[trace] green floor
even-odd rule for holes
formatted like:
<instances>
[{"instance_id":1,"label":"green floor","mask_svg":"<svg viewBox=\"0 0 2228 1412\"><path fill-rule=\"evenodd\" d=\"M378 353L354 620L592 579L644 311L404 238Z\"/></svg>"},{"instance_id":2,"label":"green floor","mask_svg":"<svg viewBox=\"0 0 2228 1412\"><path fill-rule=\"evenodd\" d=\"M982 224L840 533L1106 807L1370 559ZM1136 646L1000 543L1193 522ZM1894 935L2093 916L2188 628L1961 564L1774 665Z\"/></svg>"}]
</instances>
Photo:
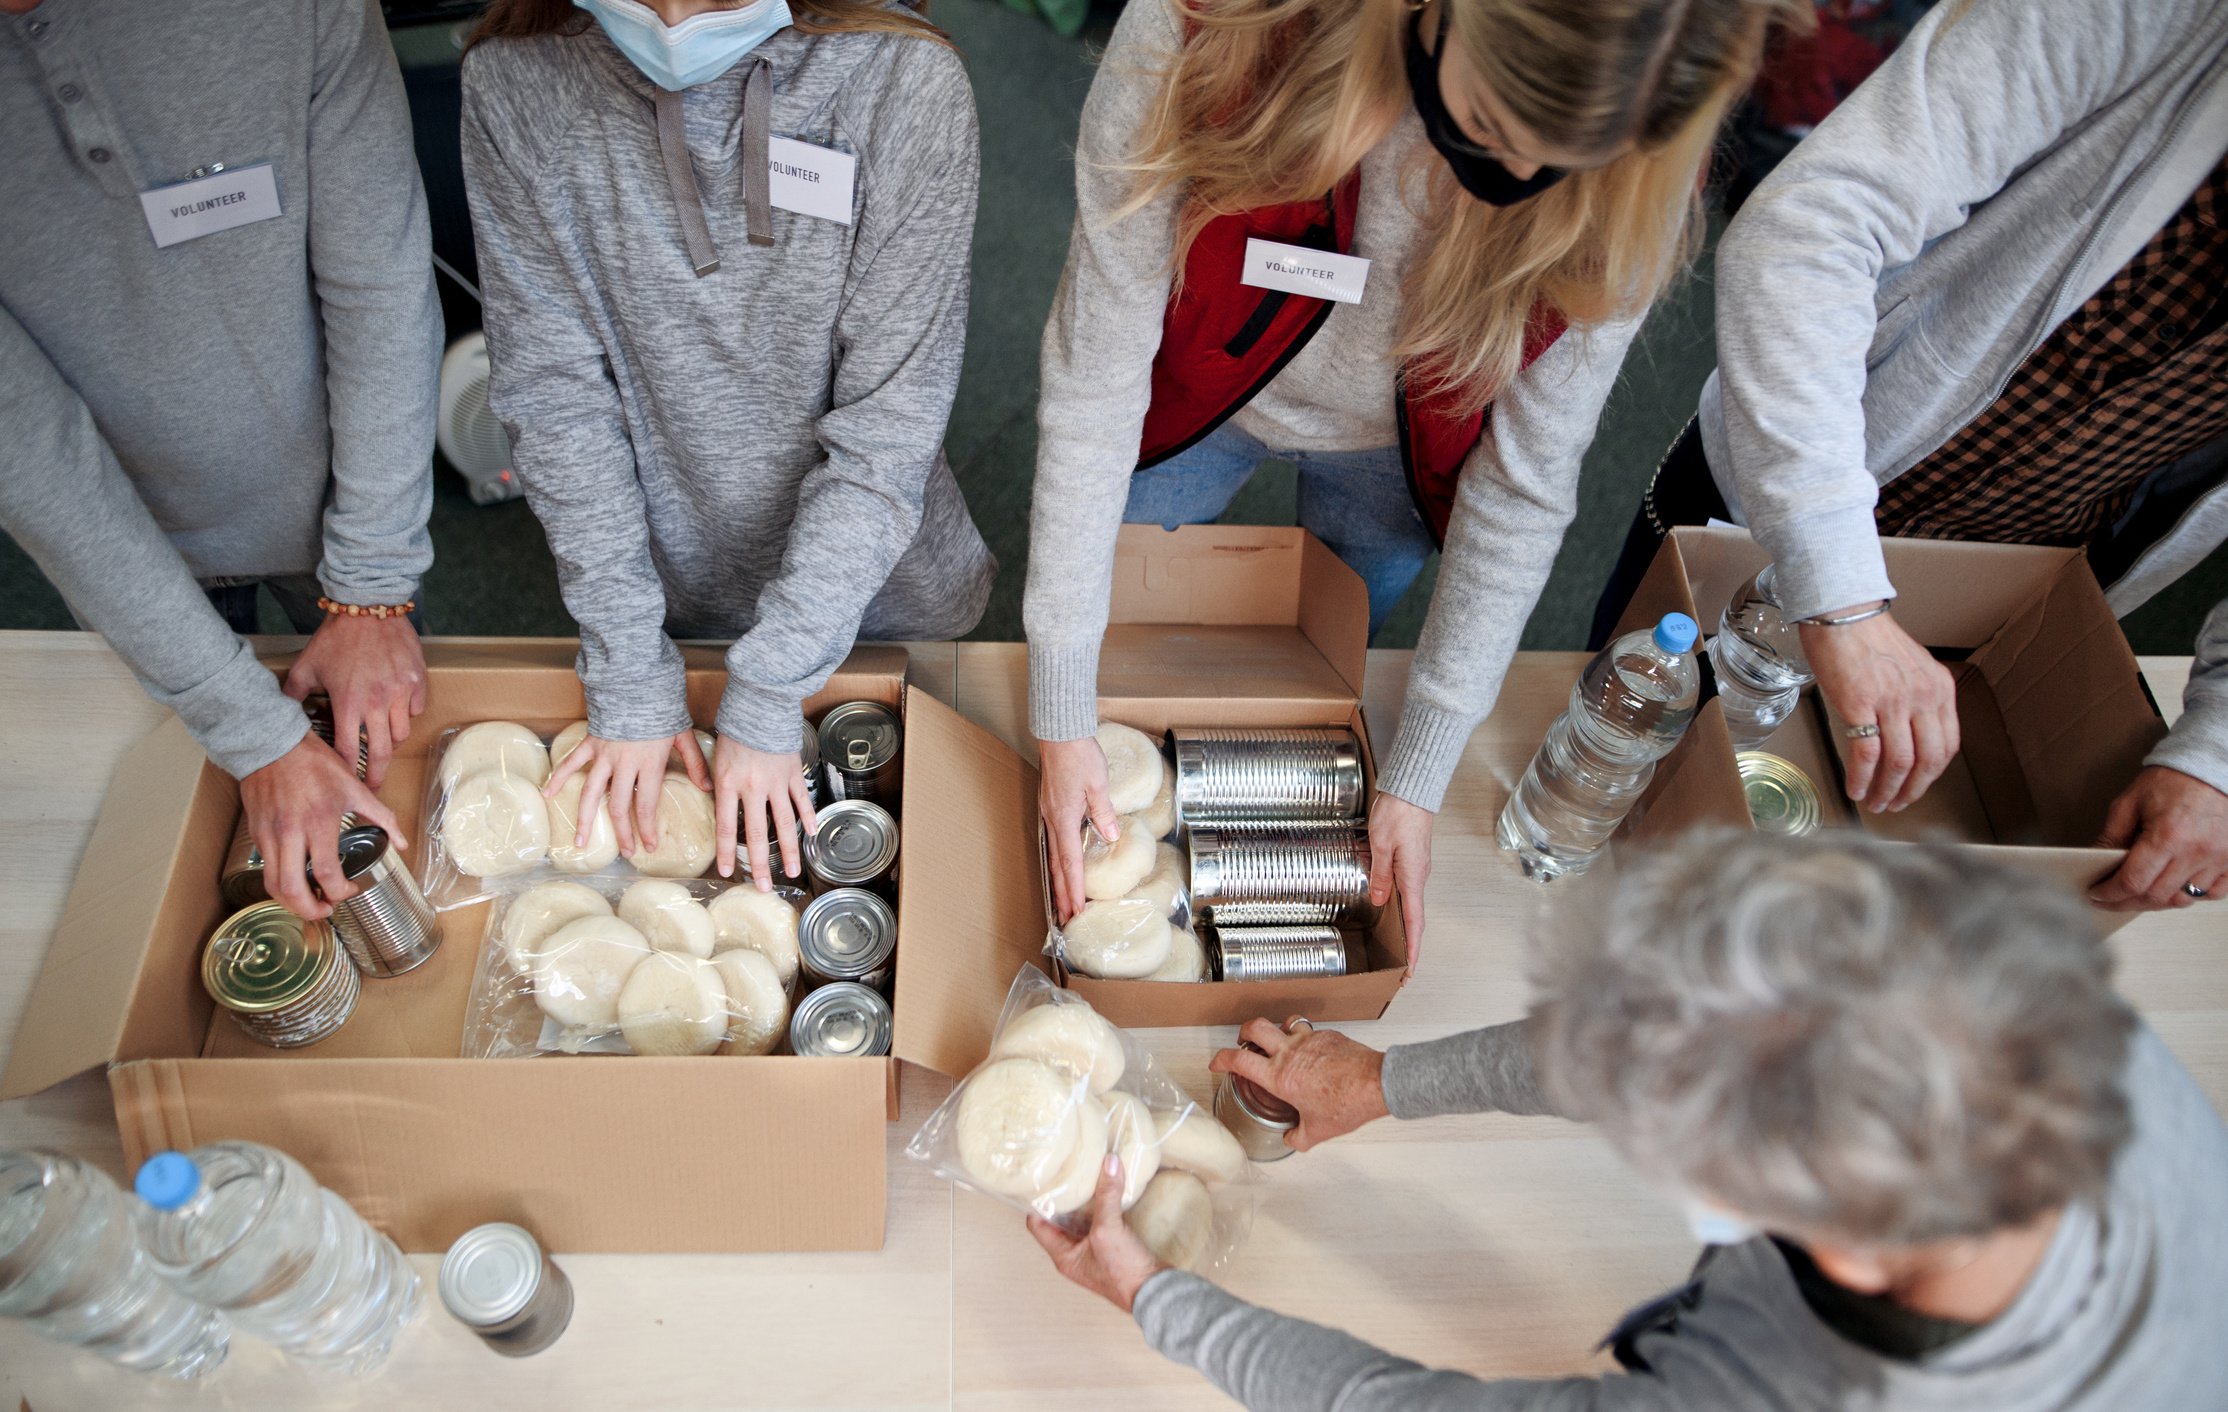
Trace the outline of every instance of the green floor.
<instances>
[{"instance_id":1,"label":"green floor","mask_svg":"<svg viewBox=\"0 0 2228 1412\"><path fill-rule=\"evenodd\" d=\"M936 0L933 12L968 57L982 120L983 176L967 358L946 447L977 521L1005 567L977 638L1018 639L1035 426L1038 339L1062 263L1072 214L1072 145L1096 42L1104 42L1103 23L1080 40L1061 39L1040 22L989 0ZM1582 646L1598 590L1655 460L1692 410L1713 358L1707 268L1654 315L1630 357L1585 466L1579 515L1523 641L1530 648ZM540 528L522 501L484 509L469 503L458 480L442 472L432 525L438 558L421 594L431 629L450 634L571 634ZM2228 552L2222 552L2125 623L2138 652L2187 653L2204 612L2228 591ZM59 597L11 541L0 535L0 627L68 628L73 623ZM1292 472L1273 465L1258 476L1231 508L1230 520L1291 523L1295 507ZM1429 569L1378 638L1380 646L1412 646L1434 578Z\"/></svg>"}]
</instances>

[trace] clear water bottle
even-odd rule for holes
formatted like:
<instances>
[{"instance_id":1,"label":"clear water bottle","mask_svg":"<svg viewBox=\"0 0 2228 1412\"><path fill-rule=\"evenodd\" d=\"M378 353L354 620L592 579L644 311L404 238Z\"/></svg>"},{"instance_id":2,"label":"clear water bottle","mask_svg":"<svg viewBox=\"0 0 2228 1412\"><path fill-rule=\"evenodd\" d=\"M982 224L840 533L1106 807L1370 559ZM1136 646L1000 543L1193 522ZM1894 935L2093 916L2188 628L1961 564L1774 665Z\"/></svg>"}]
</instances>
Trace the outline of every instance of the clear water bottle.
<instances>
[{"instance_id":1,"label":"clear water bottle","mask_svg":"<svg viewBox=\"0 0 2228 1412\"><path fill-rule=\"evenodd\" d=\"M157 1274L178 1291L224 1312L238 1328L310 1363L351 1373L367 1372L385 1360L401 1327L415 1314L421 1299L420 1281L393 1242L376 1232L340 1198L320 1185L298 1162L276 1150L247 1142L218 1142L187 1153L160 1152L141 1167L134 1186L147 1205L138 1215L139 1235Z\"/></svg>"},{"instance_id":2,"label":"clear water bottle","mask_svg":"<svg viewBox=\"0 0 2228 1412\"><path fill-rule=\"evenodd\" d=\"M1672 612L1653 628L1623 635L1589 662L1574 687L1567 710L1557 718L1500 817L1497 832L1500 848L1517 854L1527 876L1544 882L1589 868L1646 788L1658 761L1674 747L1697 711L1700 672L1693 654L1699 627L1691 617Z\"/></svg>"},{"instance_id":3,"label":"clear water bottle","mask_svg":"<svg viewBox=\"0 0 2228 1412\"><path fill-rule=\"evenodd\" d=\"M0 1151L0 1316L18 1319L43 1336L83 1347L128 1369L183 1379L203 1378L223 1364L229 1345L229 1330L221 1315L182 1296L160 1281L134 1238L131 1204L107 1174L73 1157L41 1150Z\"/></svg>"},{"instance_id":4,"label":"clear water bottle","mask_svg":"<svg viewBox=\"0 0 2228 1412\"><path fill-rule=\"evenodd\" d=\"M1708 647L1718 686L1718 697L1735 750L1746 750L1761 745L1795 711L1802 689L1815 679L1803 650L1797 625L1784 619L1773 581L1773 569L1768 565L1734 594L1721 615L1719 630Z\"/></svg>"}]
</instances>

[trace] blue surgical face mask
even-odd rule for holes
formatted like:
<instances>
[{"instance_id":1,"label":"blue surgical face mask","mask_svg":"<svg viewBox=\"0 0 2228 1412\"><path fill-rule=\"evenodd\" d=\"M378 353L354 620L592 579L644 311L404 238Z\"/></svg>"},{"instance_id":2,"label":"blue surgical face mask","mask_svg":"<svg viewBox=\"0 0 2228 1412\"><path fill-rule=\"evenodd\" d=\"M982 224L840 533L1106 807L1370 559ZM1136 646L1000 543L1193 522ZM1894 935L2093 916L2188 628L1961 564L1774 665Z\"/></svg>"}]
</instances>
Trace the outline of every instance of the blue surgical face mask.
<instances>
[{"instance_id":1,"label":"blue surgical face mask","mask_svg":"<svg viewBox=\"0 0 2228 1412\"><path fill-rule=\"evenodd\" d=\"M693 16L677 26L667 27L657 13L636 0L575 0L576 5L592 14L613 44L657 86L676 92L717 79L770 37L793 23L787 0L759 0L739 8L715 10Z\"/></svg>"},{"instance_id":2,"label":"blue surgical face mask","mask_svg":"<svg viewBox=\"0 0 2228 1412\"><path fill-rule=\"evenodd\" d=\"M1729 1246L1741 1244L1761 1234L1758 1229L1737 1217L1704 1202L1689 1199L1682 1202L1682 1210L1691 1233L1697 1241L1706 1246Z\"/></svg>"}]
</instances>

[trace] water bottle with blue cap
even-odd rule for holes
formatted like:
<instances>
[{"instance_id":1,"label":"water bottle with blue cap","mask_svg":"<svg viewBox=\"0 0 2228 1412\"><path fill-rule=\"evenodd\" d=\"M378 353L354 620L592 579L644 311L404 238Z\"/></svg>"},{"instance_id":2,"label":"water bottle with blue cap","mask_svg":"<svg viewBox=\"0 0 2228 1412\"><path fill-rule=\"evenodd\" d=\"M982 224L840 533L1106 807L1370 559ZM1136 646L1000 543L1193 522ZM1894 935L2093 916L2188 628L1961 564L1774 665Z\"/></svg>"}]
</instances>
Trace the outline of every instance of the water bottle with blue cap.
<instances>
[{"instance_id":1,"label":"water bottle with blue cap","mask_svg":"<svg viewBox=\"0 0 2228 1412\"><path fill-rule=\"evenodd\" d=\"M1594 862L1647 787L1658 761L1674 747L1697 711L1700 675L1694 652L1699 630L1693 617L1670 612L1653 627L1618 638L1588 663L1573 688L1567 710L1557 718L1499 819L1497 837L1501 848L1516 854L1527 876L1543 882L1586 869Z\"/></svg>"},{"instance_id":2,"label":"water bottle with blue cap","mask_svg":"<svg viewBox=\"0 0 2228 1412\"><path fill-rule=\"evenodd\" d=\"M305 1361L349 1373L366 1373L382 1362L421 1302L420 1280L396 1247L291 1158L271 1148L244 1142L217 1142L186 1152L159 1152L141 1167L134 1185L144 1204L137 1217L139 1237L157 1275L175 1291L225 1313L235 1326Z\"/></svg>"}]
</instances>

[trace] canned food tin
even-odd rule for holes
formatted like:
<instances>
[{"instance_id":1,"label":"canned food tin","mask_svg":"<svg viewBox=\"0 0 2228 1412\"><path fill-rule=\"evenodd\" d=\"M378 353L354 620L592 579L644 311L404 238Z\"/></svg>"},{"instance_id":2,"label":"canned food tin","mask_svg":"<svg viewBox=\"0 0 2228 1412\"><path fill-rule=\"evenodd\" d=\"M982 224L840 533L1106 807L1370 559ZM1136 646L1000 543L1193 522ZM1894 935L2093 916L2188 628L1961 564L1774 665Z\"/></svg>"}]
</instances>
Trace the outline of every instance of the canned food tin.
<instances>
[{"instance_id":1,"label":"canned food tin","mask_svg":"<svg viewBox=\"0 0 2228 1412\"><path fill-rule=\"evenodd\" d=\"M819 888L864 887L892 901L895 897L896 868L900 845L900 831L894 818L877 803L847 798L819 809L817 827L803 838L804 865Z\"/></svg>"},{"instance_id":2,"label":"canned food tin","mask_svg":"<svg viewBox=\"0 0 2228 1412\"><path fill-rule=\"evenodd\" d=\"M547 1348L566 1330L575 1304L569 1278L554 1264L529 1232L514 1224L498 1222L476 1227L456 1239L443 1258L438 1277L438 1292L449 1313L483 1339L496 1352L513 1357L525 1357Z\"/></svg>"},{"instance_id":3,"label":"canned food tin","mask_svg":"<svg viewBox=\"0 0 2228 1412\"><path fill-rule=\"evenodd\" d=\"M360 993L360 975L325 922L300 920L278 903L264 902L242 909L219 926L205 948L201 965L204 990L253 1038L272 1047L289 1048L315 1043L336 1031L352 1013Z\"/></svg>"},{"instance_id":4,"label":"canned food tin","mask_svg":"<svg viewBox=\"0 0 2228 1412\"><path fill-rule=\"evenodd\" d=\"M839 982L818 987L797 1003L789 1022L789 1047L793 1054L805 1057L877 1057L889 1054L894 1016L889 1002L876 990L856 982Z\"/></svg>"},{"instance_id":5,"label":"canned food tin","mask_svg":"<svg viewBox=\"0 0 2228 1412\"><path fill-rule=\"evenodd\" d=\"M842 981L858 982L883 991L888 987L897 940L895 914L881 898L861 888L839 888L821 894L807 906L798 926L801 970L807 987Z\"/></svg>"},{"instance_id":6,"label":"canned food tin","mask_svg":"<svg viewBox=\"0 0 2228 1412\"><path fill-rule=\"evenodd\" d=\"M1219 903L1205 909L1206 920L1218 927L1301 926L1335 925L1348 920L1362 926L1375 918L1348 914L1373 913L1376 909L1368 907L1357 908L1328 904L1305 902L1259 901Z\"/></svg>"},{"instance_id":7,"label":"canned food tin","mask_svg":"<svg viewBox=\"0 0 2228 1412\"><path fill-rule=\"evenodd\" d=\"M900 806L902 727L896 710L876 702L860 701L836 705L823 716L818 728L818 745L831 800L859 799L877 802L894 814Z\"/></svg>"},{"instance_id":8,"label":"canned food tin","mask_svg":"<svg viewBox=\"0 0 2228 1412\"><path fill-rule=\"evenodd\" d=\"M803 719L799 754L807 793L816 809L828 802L827 788L823 772L818 733L809 719Z\"/></svg>"},{"instance_id":9,"label":"canned food tin","mask_svg":"<svg viewBox=\"0 0 2228 1412\"><path fill-rule=\"evenodd\" d=\"M400 975L425 962L440 948L441 936L435 914L403 860L392 849L386 832L375 826L365 825L344 830L339 839L340 862L347 879L360 885L357 894L334 904L330 922L357 968L370 976L385 978Z\"/></svg>"},{"instance_id":10,"label":"canned food tin","mask_svg":"<svg viewBox=\"0 0 2228 1412\"><path fill-rule=\"evenodd\" d=\"M237 910L268 899L263 874L263 860L253 841L248 817L243 807L233 833L220 874L220 896L227 907Z\"/></svg>"},{"instance_id":11,"label":"canned food tin","mask_svg":"<svg viewBox=\"0 0 2228 1412\"><path fill-rule=\"evenodd\" d=\"M1351 728L1177 729L1170 732L1176 760L1176 796L1179 818L1188 823L1210 824L1224 820L1354 820L1363 817L1364 785L1360 744Z\"/></svg>"},{"instance_id":12,"label":"canned food tin","mask_svg":"<svg viewBox=\"0 0 2228 1412\"><path fill-rule=\"evenodd\" d=\"M1293 1153L1284 1136L1298 1126L1297 1110L1252 1082L1227 1073L1220 1076L1213 1104L1214 1116L1232 1133L1250 1160L1259 1163L1279 1161Z\"/></svg>"},{"instance_id":13,"label":"canned food tin","mask_svg":"<svg viewBox=\"0 0 2228 1412\"><path fill-rule=\"evenodd\" d=\"M1801 837L1815 832L1821 823L1821 802L1815 783L1794 763L1770 753L1754 750L1737 753L1736 761L1751 819L1760 833Z\"/></svg>"},{"instance_id":14,"label":"canned food tin","mask_svg":"<svg viewBox=\"0 0 2228 1412\"><path fill-rule=\"evenodd\" d=\"M1352 958L1346 938L1335 926L1226 926L1218 924L1212 928L1219 978L1235 982L1346 975L1352 967Z\"/></svg>"},{"instance_id":15,"label":"canned food tin","mask_svg":"<svg viewBox=\"0 0 2228 1412\"><path fill-rule=\"evenodd\" d=\"M336 739L337 725L329 697L322 695L311 695L304 700L303 709L309 720L312 731L326 744L338 750ZM368 771L369 745L368 730L360 725L355 756L355 773L359 779L366 778Z\"/></svg>"},{"instance_id":16,"label":"canned food tin","mask_svg":"<svg viewBox=\"0 0 2228 1412\"><path fill-rule=\"evenodd\" d=\"M1253 902L1311 903L1344 909L1368 904L1370 855L1366 829L1358 825L1308 834L1234 835L1200 826L1187 831L1191 894L1195 907L1210 908L1226 903Z\"/></svg>"}]
</instances>

